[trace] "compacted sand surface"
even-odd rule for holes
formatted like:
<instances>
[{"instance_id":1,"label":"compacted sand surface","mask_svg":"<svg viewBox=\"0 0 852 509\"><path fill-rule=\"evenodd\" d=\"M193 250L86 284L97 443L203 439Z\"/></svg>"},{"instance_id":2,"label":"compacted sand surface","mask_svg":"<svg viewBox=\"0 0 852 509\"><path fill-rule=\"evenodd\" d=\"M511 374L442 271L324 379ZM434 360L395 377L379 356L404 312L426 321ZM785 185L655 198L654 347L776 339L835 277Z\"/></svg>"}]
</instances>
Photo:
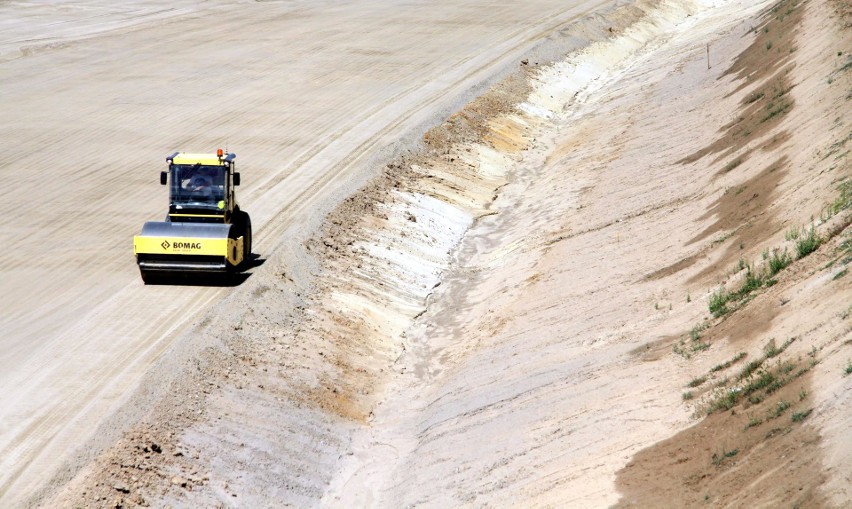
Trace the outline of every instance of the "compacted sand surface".
<instances>
[{"instance_id":1,"label":"compacted sand surface","mask_svg":"<svg viewBox=\"0 0 852 509\"><path fill-rule=\"evenodd\" d=\"M27 59L66 51L90 53L107 33L123 51L165 54L171 36L187 58L206 51L225 68L224 39L243 60L238 72L253 78L229 87L225 70L169 112L142 76L178 94L180 82L156 75L153 61L120 80L106 57L66 87L83 89L96 71L107 81L97 100L114 86L135 87L130 102L170 122L154 135L130 120L133 109L104 108L104 138L69 132L61 165L47 152L27 151L28 165L74 176L80 139L100 144L104 155L130 154L131 168L144 167L130 141L205 143L246 144L244 206L257 217L261 264L236 288L142 287L117 249L100 281L84 262L99 251L63 250L88 276L60 270L59 252L39 253L38 236L84 234L105 243L93 214L70 217L23 237L1 230L43 268L39 279L21 262L5 266L4 363L0 500L13 505L80 506L398 507L402 506L649 507L843 507L852 502L849 429L852 251L852 172L849 165L852 13L843 1L670 0L562 5L534 2L514 7L464 2L447 11L421 4L255 3L107 8L86 4L104 22L94 23L56 7L61 29L17 55L4 42L2 66L33 66ZM141 212L116 212L153 188L137 169L132 194L111 200L102 173L86 172L75 185L101 202L117 237L134 233L128 224ZM2 131L33 148L37 126L54 126L31 88L53 82L20 77L9 80L21 104L3 99L2 108L31 108L24 127ZM186 138L186 118L215 124L213 132ZM50 300L38 284L62 283ZM280 38L303 50L299 55L281 50ZM34 186L31 176L14 172L21 186ZM43 19L45 6L30 5L33 19ZM41 355L22 349L34 337ZM18 41L31 36L15 24ZM251 37L236 34L252 23ZM67 318L47 319L54 308Z\"/></svg>"}]
</instances>

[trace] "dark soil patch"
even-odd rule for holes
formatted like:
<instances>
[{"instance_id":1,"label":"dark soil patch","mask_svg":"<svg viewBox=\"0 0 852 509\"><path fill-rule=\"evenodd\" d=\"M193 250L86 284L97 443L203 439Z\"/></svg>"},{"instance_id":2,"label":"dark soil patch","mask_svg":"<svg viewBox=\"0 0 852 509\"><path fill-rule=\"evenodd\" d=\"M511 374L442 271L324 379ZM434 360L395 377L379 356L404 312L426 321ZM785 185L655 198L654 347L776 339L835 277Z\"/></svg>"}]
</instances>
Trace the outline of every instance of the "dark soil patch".
<instances>
[{"instance_id":1,"label":"dark soil patch","mask_svg":"<svg viewBox=\"0 0 852 509\"><path fill-rule=\"evenodd\" d=\"M705 251L703 249L702 252L691 255L676 262L668 266L662 268L647 275L644 279L647 281L661 279L670 276L688 268L695 264L700 259L704 256Z\"/></svg>"},{"instance_id":2,"label":"dark soil patch","mask_svg":"<svg viewBox=\"0 0 852 509\"><path fill-rule=\"evenodd\" d=\"M790 64L779 71L760 86L741 100L741 106L737 118L720 129L721 136L706 147L678 161L682 164L692 163L710 154L719 154L713 162L717 163L743 150L751 140L767 135L776 128L784 117L794 107L794 100L789 93L793 87L789 75L795 64ZM764 144L764 148L778 145L778 141L783 141L785 134L774 136L771 141ZM746 160L751 151L746 151L728 165L739 160L737 166ZM727 165L719 170L719 174L728 173L732 168Z\"/></svg>"},{"instance_id":3,"label":"dark soil patch","mask_svg":"<svg viewBox=\"0 0 852 509\"><path fill-rule=\"evenodd\" d=\"M717 218L716 222L691 239L690 244L703 240L719 232L732 230L754 220L765 211L772 202L778 185L788 171L789 160L785 155L768 166L757 175L739 185L726 190L698 221L702 221L713 217Z\"/></svg>"},{"instance_id":4,"label":"dark soil patch","mask_svg":"<svg viewBox=\"0 0 852 509\"><path fill-rule=\"evenodd\" d=\"M720 128L721 136L706 147L680 160L682 164L692 163L710 154L719 154L713 162L718 162L739 152L753 139L771 133L784 117L794 106L794 102L788 93L793 87L788 75L794 64L788 63L796 49L796 34L804 13L804 3L800 0L783 0L765 12L760 25L751 29L756 36L750 47L742 52L721 77L734 75L741 82L728 96L735 95L747 88L752 88L751 92L744 94L737 119ZM747 159L748 152L739 156L737 166ZM776 145L778 140L766 143L769 147ZM731 170L722 168L720 174Z\"/></svg>"},{"instance_id":5,"label":"dark soil patch","mask_svg":"<svg viewBox=\"0 0 852 509\"><path fill-rule=\"evenodd\" d=\"M762 23L751 31L757 35L751 45L740 54L723 76L735 75L741 82L729 95L734 95L762 80L752 91L743 94L736 119L720 128L720 136L710 144L678 161L681 165L693 163L708 155L716 154L713 164L725 163L716 171L717 176L728 175L743 169L751 154L757 149L767 152L775 151L791 138L791 133L785 130L774 134L760 145L747 148L751 140L771 135L795 104L790 92L794 86L790 78L790 72L796 64L789 62L795 50L796 34L804 13L804 3L800 0L783 0L763 13ZM787 171L788 159L783 157L746 182L727 191L708 211L701 219L717 216L717 221L689 241L690 245L721 232L735 232L736 238L728 246L720 261L708 267L690 279L689 283L702 282L709 275L718 272L741 256L740 251L765 239L775 231L774 219L765 213L776 197L775 189ZM647 280L663 278L692 266L720 242L716 242L699 252L646 276Z\"/></svg>"},{"instance_id":6,"label":"dark soil patch","mask_svg":"<svg viewBox=\"0 0 852 509\"><path fill-rule=\"evenodd\" d=\"M786 507L825 507L825 501L817 490L824 480L819 453L820 435L807 422L812 415L813 403L809 397L810 377L808 373L767 395L758 403L745 402L728 411L711 415L692 427L638 454L618 475L616 483L623 496L617 507L718 507L730 505L749 507L756 505Z\"/></svg>"},{"instance_id":7,"label":"dark soil patch","mask_svg":"<svg viewBox=\"0 0 852 509\"><path fill-rule=\"evenodd\" d=\"M733 75L744 81L729 95L734 95L758 79L763 79L773 74L790 60L791 55L796 51L796 36L804 14L804 8L808 2L801 0L783 0L775 4L762 14L762 23L752 30L756 37L750 46L740 54L723 76Z\"/></svg>"},{"instance_id":8,"label":"dark soil patch","mask_svg":"<svg viewBox=\"0 0 852 509\"><path fill-rule=\"evenodd\" d=\"M756 176L735 187L728 189L699 220L704 220L716 216L716 221L689 241L690 244L704 240L721 232L734 232L733 240L728 243L725 252L718 262L710 265L690 279L690 283L704 281L707 276L723 272L741 256L744 248L757 244L773 235L780 226L769 210L777 198L777 188L788 172L789 159L785 156L768 166Z\"/></svg>"},{"instance_id":9,"label":"dark soil patch","mask_svg":"<svg viewBox=\"0 0 852 509\"><path fill-rule=\"evenodd\" d=\"M672 352L672 344L680 337L675 335L676 336L664 336L652 341L634 349L630 353L645 362L653 362L659 360Z\"/></svg>"}]
</instances>

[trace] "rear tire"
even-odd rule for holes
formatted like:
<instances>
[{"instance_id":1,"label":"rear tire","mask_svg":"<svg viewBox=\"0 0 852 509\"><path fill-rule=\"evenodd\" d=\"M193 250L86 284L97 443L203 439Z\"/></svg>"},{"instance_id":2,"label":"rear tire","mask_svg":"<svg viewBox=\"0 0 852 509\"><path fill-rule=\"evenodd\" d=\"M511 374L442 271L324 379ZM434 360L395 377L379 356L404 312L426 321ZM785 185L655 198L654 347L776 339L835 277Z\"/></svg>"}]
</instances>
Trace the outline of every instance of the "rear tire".
<instances>
[{"instance_id":1,"label":"rear tire","mask_svg":"<svg viewBox=\"0 0 852 509\"><path fill-rule=\"evenodd\" d=\"M252 229L250 217L247 213L243 212L244 219L243 242L243 267L247 268L251 261L252 247Z\"/></svg>"},{"instance_id":2,"label":"rear tire","mask_svg":"<svg viewBox=\"0 0 852 509\"><path fill-rule=\"evenodd\" d=\"M235 213L234 222L237 231L236 236L243 236L243 242L242 261L237 269L241 270L245 270L250 264L252 245L252 230L250 217L246 212L239 210Z\"/></svg>"}]
</instances>

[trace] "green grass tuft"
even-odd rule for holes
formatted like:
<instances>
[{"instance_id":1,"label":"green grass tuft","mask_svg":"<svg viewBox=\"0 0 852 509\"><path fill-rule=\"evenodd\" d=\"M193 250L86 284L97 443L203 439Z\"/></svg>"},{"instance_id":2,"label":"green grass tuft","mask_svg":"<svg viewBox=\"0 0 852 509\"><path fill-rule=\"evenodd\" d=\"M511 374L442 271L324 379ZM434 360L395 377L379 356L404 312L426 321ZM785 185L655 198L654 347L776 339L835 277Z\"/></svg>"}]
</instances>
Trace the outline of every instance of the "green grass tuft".
<instances>
[{"instance_id":1,"label":"green grass tuft","mask_svg":"<svg viewBox=\"0 0 852 509\"><path fill-rule=\"evenodd\" d=\"M746 426L745 425L745 429L747 429L758 426L764 422L762 419L749 415L749 420Z\"/></svg>"},{"instance_id":2,"label":"green grass tuft","mask_svg":"<svg viewBox=\"0 0 852 509\"><path fill-rule=\"evenodd\" d=\"M713 465L717 466L721 465L722 461L726 458L730 458L736 456L740 450L734 449L729 451L725 451L724 448L718 453L714 453L711 459L713 464Z\"/></svg>"},{"instance_id":3,"label":"green grass tuft","mask_svg":"<svg viewBox=\"0 0 852 509\"><path fill-rule=\"evenodd\" d=\"M781 348L777 347L774 338L771 338L763 348L765 358L771 358L776 356L783 352L783 347Z\"/></svg>"},{"instance_id":4,"label":"green grass tuft","mask_svg":"<svg viewBox=\"0 0 852 509\"><path fill-rule=\"evenodd\" d=\"M775 275L792 263L792 259L785 248L784 250L774 249L771 255L768 259L769 275L770 277Z\"/></svg>"},{"instance_id":5,"label":"green grass tuft","mask_svg":"<svg viewBox=\"0 0 852 509\"><path fill-rule=\"evenodd\" d=\"M771 414L774 419L782 415L786 410L790 408L791 404L784 400L779 400L776 405L775 409L773 410Z\"/></svg>"},{"instance_id":6,"label":"green grass tuft","mask_svg":"<svg viewBox=\"0 0 852 509\"><path fill-rule=\"evenodd\" d=\"M709 301L709 310L714 317L719 317L729 312L727 305L730 299L730 295L722 287L718 291L711 294Z\"/></svg>"},{"instance_id":7,"label":"green grass tuft","mask_svg":"<svg viewBox=\"0 0 852 509\"><path fill-rule=\"evenodd\" d=\"M765 359L758 359L750 362L742 369L739 375L739 379L742 380L750 376L761 366Z\"/></svg>"},{"instance_id":8,"label":"green grass tuft","mask_svg":"<svg viewBox=\"0 0 852 509\"><path fill-rule=\"evenodd\" d=\"M785 232L785 240L790 241L796 240L799 238L800 230L797 228L793 228Z\"/></svg>"},{"instance_id":9,"label":"green grass tuft","mask_svg":"<svg viewBox=\"0 0 852 509\"><path fill-rule=\"evenodd\" d=\"M734 407L738 401L739 395L737 391L729 390L724 390L721 395L710 402L707 412L709 414L718 411L726 411Z\"/></svg>"},{"instance_id":10,"label":"green grass tuft","mask_svg":"<svg viewBox=\"0 0 852 509\"><path fill-rule=\"evenodd\" d=\"M791 418L792 422L800 422L804 420L812 413L813 409L808 409L808 410L800 412L794 412Z\"/></svg>"},{"instance_id":11,"label":"green grass tuft","mask_svg":"<svg viewBox=\"0 0 852 509\"><path fill-rule=\"evenodd\" d=\"M746 352L741 352L730 360L723 363L717 365L711 368L710 372L717 372L726 369L735 363L747 356Z\"/></svg>"},{"instance_id":12,"label":"green grass tuft","mask_svg":"<svg viewBox=\"0 0 852 509\"><path fill-rule=\"evenodd\" d=\"M805 236L801 237L796 243L796 247L798 258L800 259L815 251L821 244L822 240L813 226L812 226Z\"/></svg>"},{"instance_id":13,"label":"green grass tuft","mask_svg":"<svg viewBox=\"0 0 852 509\"><path fill-rule=\"evenodd\" d=\"M743 159L740 157L725 165L724 169L723 167L723 173L727 173L731 171L739 166L743 163ZM761 98L763 94L761 92Z\"/></svg>"},{"instance_id":14,"label":"green grass tuft","mask_svg":"<svg viewBox=\"0 0 852 509\"><path fill-rule=\"evenodd\" d=\"M765 94L764 93L763 91L757 91L750 94L746 97L745 102L746 104L750 104L755 102L763 98Z\"/></svg>"}]
</instances>

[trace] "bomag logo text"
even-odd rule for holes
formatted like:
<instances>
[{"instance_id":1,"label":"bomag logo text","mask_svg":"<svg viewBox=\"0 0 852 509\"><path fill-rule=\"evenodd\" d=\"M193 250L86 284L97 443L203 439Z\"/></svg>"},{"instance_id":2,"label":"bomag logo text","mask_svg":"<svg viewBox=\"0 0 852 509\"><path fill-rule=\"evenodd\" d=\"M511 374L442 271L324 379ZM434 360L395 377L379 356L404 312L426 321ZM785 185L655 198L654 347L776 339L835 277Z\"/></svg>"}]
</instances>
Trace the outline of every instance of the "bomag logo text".
<instances>
[{"instance_id":1,"label":"bomag logo text","mask_svg":"<svg viewBox=\"0 0 852 509\"><path fill-rule=\"evenodd\" d=\"M173 246L175 250L176 249L187 249L196 250L201 249L201 243L181 242L174 242Z\"/></svg>"}]
</instances>

